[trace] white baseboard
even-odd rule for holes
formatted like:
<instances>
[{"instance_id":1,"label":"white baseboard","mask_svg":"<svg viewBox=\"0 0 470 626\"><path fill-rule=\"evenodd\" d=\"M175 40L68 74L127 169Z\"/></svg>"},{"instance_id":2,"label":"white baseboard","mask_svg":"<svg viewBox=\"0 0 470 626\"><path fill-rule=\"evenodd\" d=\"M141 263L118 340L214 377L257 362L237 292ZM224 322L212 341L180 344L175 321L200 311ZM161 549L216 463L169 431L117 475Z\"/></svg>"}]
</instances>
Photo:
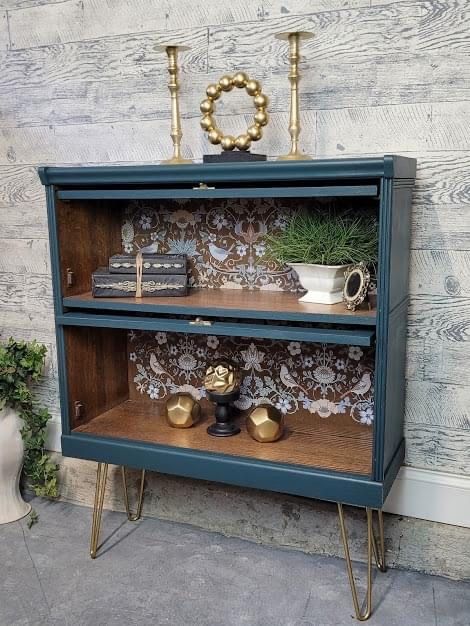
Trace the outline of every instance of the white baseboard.
<instances>
[{"instance_id":1,"label":"white baseboard","mask_svg":"<svg viewBox=\"0 0 470 626\"><path fill-rule=\"evenodd\" d=\"M470 528L470 477L409 467L402 467L383 508L384 511L405 516Z\"/></svg>"},{"instance_id":2,"label":"white baseboard","mask_svg":"<svg viewBox=\"0 0 470 626\"><path fill-rule=\"evenodd\" d=\"M53 420L48 422L47 426L46 445L47 449L51 451L57 452L61 452L61 423Z\"/></svg>"},{"instance_id":3,"label":"white baseboard","mask_svg":"<svg viewBox=\"0 0 470 626\"><path fill-rule=\"evenodd\" d=\"M384 506L384 511L405 516L470 528L470 477L408 467L402 467ZM61 423L52 420L48 425L47 448L52 451L61 452L60 438L61 432Z\"/></svg>"}]
</instances>

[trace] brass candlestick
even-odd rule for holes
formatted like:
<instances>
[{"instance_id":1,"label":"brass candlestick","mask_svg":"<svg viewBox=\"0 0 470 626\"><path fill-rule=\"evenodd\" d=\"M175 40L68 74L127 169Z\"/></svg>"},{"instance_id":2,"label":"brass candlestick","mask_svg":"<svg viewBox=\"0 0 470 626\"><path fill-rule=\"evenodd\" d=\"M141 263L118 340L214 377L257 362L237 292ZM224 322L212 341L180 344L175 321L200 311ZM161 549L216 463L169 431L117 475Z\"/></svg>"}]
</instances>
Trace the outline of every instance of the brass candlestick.
<instances>
[{"instance_id":1,"label":"brass candlestick","mask_svg":"<svg viewBox=\"0 0 470 626\"><path fill-rule=\"evenodd\" d=\"M289 131L291 138L291 148L289 153L279 157L279 160L302 160L312 158L299 150L299 137L301 128L300 124L299 107L299 98L298 87L300 79L299 70L299 64L300 56L299 52L301 39L309 39L313 37L313 33L307 32L284 32L276 35L277 39L289 41L289 51L290 71L288 76L291 86L290 120Z\"/></svg>"},{"instance_id":2,"label":"brass candlestick","mask_svg":"<svg viewBox=\"0 0 470 626\"><path fill-rule=\"evenodd\" d=\"M179 69L177 63L178 51L184 51L190 49L186 46L175 45L174 44L163 46L156 46L156 50L166 52L168 57L168 70L170 77L168 86L171 96L171 130L170 135L173 142L173 156L169 159L162 161L165 164L185 164L192 163L192 160L183 158L181 154L181 141L182 135L180 115L179 109L178 94L179 89L178 74Z\"/></svg>"}]
</instances>

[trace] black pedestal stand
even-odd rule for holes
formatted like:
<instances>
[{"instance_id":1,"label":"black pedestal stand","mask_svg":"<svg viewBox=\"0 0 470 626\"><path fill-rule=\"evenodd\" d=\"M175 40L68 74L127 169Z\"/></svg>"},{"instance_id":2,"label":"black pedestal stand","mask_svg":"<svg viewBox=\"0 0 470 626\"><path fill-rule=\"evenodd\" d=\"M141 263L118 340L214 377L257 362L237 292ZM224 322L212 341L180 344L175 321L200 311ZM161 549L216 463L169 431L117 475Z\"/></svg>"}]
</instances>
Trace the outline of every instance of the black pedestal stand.
<instances>
[{"instance_id":1,"label":"black pedestal stand","mask_svg":"<svg viewBox=\"0 0 470 626\"><path fill-rule=\"evenodd\" d=\"M210 425L207 429L208 434L217 437L226 437L235 435L239 433L240 429L237 424L233 422L233 408L229 405L240 397L240 389L236 389L227 393L218 393L210 391L207 391L207 395L210 400L216 404L215 413L216 422Z\"/></svg>"}]
</instances>

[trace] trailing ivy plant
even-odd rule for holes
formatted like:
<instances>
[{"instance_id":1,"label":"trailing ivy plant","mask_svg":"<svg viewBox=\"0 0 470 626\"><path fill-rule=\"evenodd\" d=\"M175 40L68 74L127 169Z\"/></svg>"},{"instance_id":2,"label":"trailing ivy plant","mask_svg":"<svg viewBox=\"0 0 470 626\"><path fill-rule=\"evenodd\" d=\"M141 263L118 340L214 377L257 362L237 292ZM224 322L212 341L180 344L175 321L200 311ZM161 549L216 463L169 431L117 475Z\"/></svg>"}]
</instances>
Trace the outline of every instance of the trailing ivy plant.
<instances>
[{"instance_id":1,"label":"trailing ivy plant","mask_svg":"<svg viewBox=\"0 0 470 626\"><path fill-rule=\"evenodd\" d=\"M47 408L38 406L30 386L39 380L42 375L47 347L35 342L16 341L11 337L6 344L0 344L0 409L9 406L18 412L24 423L21 433L24 443L25 453L24 458L23 475L37 496L55 497L58 495L57 478L58 467L50 458L45 449L46 426L51 416Z\"/></svg>"}]
</instances>

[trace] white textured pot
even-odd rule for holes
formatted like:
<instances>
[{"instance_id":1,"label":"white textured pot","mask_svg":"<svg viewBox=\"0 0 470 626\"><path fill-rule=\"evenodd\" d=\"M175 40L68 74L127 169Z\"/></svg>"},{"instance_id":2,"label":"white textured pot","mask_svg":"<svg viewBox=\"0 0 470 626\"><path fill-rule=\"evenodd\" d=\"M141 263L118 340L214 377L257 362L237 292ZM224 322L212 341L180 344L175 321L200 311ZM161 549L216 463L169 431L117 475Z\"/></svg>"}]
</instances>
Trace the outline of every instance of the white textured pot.
<instances>
[{"instance_id":1,"label":"white textured pot","mask_svg":"<svg viewBox=\"0 0 470 626\"><path fill-rule=\"evenodd\" d=\"M0 411L0 525L18 520L27 515L31 510L31 506L24 501L19 490L20 477L23 464L24 446L20 430L23 424L16 411L8 407Z\"/></svg>"},{"instance_id":2,"label":"white textured pot","mask_svg":"<svg viewBox=\"0 0 470 626\"><path fill-rule=\"evenodd\" d=\"M342 294L345 280L344 273L351 265L324 265L297 263L289 263L289 266L293 268L298 275L300 283L308 292L299 299L300 302L325 304L330 305L342 302Z\"/></svg>"}]
</instances>

